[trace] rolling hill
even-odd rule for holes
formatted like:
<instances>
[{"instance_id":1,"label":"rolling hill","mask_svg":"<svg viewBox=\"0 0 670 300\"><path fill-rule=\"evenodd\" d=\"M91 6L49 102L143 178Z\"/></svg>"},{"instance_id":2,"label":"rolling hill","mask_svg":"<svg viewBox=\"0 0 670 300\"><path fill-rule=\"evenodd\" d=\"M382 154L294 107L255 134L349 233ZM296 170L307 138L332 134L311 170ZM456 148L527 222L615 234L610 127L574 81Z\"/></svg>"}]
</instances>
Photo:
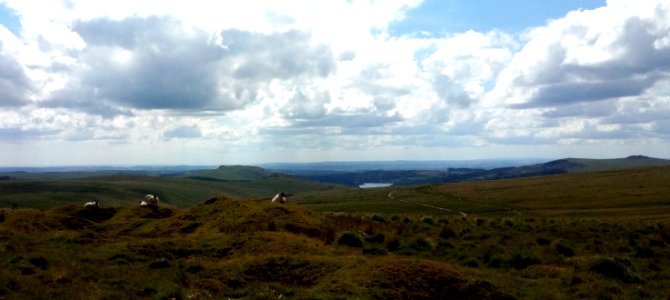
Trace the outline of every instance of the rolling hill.
<instances>
[{"instance_id":1,"label":"rolling hill","mask_svg":"<svg viewBox=\"0 0 670 300\"><path fill-rule=\"evenodd\" d=\"M670 218L670 166L660 166L593 172L576 172L544 176L526 177L498 180L484 180L453 183L426 185L394 186L385 188L337 190L301 193L293 197L293 201L320 211L356 213L379 213L390 214L399 213L421 215L458 215L460 211L474 217L489 216L511 217L515 216L577 218L620 219L632 220L649 219L657 220Z\"/></svg>"},{"instance_id":2,"label":"rolling hill","mask_svg":"<svg viewBox=\"0 0 670 300\"><path fill-rule=\"evenodd\" d=\"M466 181L503 179L580 172L604 171L655 166L665 166L670 165L670 160L654 158L636 155L617 159L592 159L570 158L556 160L544 163L515 167L508 167L488 169L474 168L449 168L445 170L371 170L349 171L329 171L325 170L315 171L294 171L297 175L309 179L352 186L358 186L367 182L377 182L390 183L394 185L429 184Z\"/></svg>"},{"instance_id":3,"label":"rolling hill","mask_svg":"<svg viewBox=\"0 0 670 300\"><path fill-rule=\"evenodd\" d=\"M238 198L270 198L280 191L294 193L342 188L336 185L324 183L273 173L254 167L232 166L209 170L192 171L169 176L164 176L142 173L112 172L108 171L77 173L30 173L26 174L8 173L0 177L0 207L18 208L22 207L47 208L68 204L82 204L89 201L99 201L105 205L118 205L130 203L136 203L149 193L158 195L163 204L179 207L189 207L212 197L221 195Z\"/></svg>"}]
</instances>

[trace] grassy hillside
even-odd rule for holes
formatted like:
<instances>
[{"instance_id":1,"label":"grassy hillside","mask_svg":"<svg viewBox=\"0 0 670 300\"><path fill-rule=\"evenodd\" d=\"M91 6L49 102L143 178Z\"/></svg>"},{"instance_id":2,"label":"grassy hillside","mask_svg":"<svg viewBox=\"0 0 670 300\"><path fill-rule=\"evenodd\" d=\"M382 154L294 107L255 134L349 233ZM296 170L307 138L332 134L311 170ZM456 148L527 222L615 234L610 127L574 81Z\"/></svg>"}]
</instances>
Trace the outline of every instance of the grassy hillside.
<instances>
[{"instance_id":1,"label":"grassy hillside","mask_svg":"<svg viewBox=\"0 0 670 300\"><path fill-rule=\"evenodd\" d=\"M461 212L475 216L522 216L570 218L624 219L628 220L647 219L666 219L670 217L670 166L634 169L624 169L614 171L566 174L501 180L479 181L446 184L394 187L364 190L357 189L302 193L291 200L320 211L356 213L377 213L392 214L397 213L433 215L457 215Z\"/></svg>"},{"instance_id":2,"label":"grassy hillside","mask_svg":"<svg viewBox=\"0 0 670 300\"><path fill-rule=\"evenodd\" d=\"M21 209L0 211L0 299L299 299L491 299L586 298L665 299L670 292L670 224L655 222L616 223L593 221L550 220L528 217L508 217L464 218L459 216L351 215L317 213L294 204L277 205L264 201L238 201L216 196L189 209L167 208L142 208L131 204L95 210L66 206L45 210Z\"/></svg>"},{"instance_id":3,"label":"grassy hillside","mask_svg":"<svg viewBox=\"0 0 670 300\"><path fill-rule=\"evenodd\" d=\"M18 208L20 207L47 208L68 204L82 205L86 202L98 200L104 205L117 205L131 203L136 203L149 193L158 195L163 203L179 207L189 207L217 195L224 195L229 197L250 198L270 198L280 191L291 193L332 189L338 186L281 175L271 175L249 181L249 172L235 174L226 169L226 174L240 178L248 178L243 181L231 181L196 178L165 176L145 175L129 173L123 174L107 174L89 173L85 176L76 176L72 178L58 173L50 174L36 174L19 178L13 176L0 178L0 207Z\"/></svg>"}]
</instances>

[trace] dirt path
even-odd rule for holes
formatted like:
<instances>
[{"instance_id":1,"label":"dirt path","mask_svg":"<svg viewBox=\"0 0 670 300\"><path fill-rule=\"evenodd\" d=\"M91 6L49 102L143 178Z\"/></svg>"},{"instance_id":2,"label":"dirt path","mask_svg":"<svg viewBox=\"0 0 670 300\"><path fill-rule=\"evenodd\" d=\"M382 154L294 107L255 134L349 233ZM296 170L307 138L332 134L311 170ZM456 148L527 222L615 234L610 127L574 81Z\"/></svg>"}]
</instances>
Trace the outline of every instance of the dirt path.
<instances>
[{"instance_id":1,"label":"dirt path","mask_svg":"<svg viewBox=\"0 0 670 300\"><path fill-rule=\"evenodd\" d=\"M454 212L453 210L428 204L426 203L416 203L419 205L430 208L441 210L443 211ZM411 202L402 199L398 199L393 196L393 195L397 190L392 190L387 196L389 199L396 200L406 203L410 203ZM464 217L467 217L467 213L458 211L459 214Z\"/></svg>"}]
</instances>

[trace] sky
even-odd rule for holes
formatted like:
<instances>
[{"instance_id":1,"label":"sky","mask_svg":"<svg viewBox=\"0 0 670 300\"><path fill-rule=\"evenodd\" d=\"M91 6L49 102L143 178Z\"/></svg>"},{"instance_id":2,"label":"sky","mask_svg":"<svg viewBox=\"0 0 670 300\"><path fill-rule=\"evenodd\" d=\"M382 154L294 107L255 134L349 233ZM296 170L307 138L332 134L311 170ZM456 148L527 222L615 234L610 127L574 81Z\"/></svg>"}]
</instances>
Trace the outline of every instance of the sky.
<instances>
[{"instance_id":1,"label":"sky","mask_svg":"<svg viewBox=\"0 0 670 300\"><path fill-rule=\"evenodd\" d=\"M670 2L663 0L634 1L618 0L601 1L393 0L186 1L0 0L0 166L115 165L204 165L294 162L382 160L442 160L587 157L610 158L639 154L670 159Z\"/></svg>"}]
</instances>

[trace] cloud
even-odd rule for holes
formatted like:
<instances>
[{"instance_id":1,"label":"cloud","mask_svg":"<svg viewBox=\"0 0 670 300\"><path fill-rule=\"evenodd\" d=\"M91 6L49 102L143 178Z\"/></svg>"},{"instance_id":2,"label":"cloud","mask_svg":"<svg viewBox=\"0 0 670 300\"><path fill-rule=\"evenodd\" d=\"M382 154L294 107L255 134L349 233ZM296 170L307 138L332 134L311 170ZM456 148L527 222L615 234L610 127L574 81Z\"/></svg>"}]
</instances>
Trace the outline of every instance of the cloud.
<instances>
[{"instance_id":1,"label":"cloud","mask_svg":"<svg viewBox=\"0 0 670 300\"><path fill-rule=\"evenodd\" d=\"M500 75L496 88L496 98L504 101L514 107L523 108L558 106L573 103L598 101L623 97L642 95L659 80L668 79L670 68L670 46L665 43L670 32L670 4L660 2L654 3L648 2L636 8L631 3L611 1L608 6L594 10L572 12L564 18L552 21L547 26L534 29L528 34L529 40Z\"/></svg>"},{"instance_id":2,"label":"cloud","mask_svg":"<svg viewBox=\"0 0 670 300\"><path fill-rule=\"evenodd\" d=\"M0 107L13 107L20 106L29 102L28 98L34 87L32 82L25 72L20 62L14 57L16 56L9 54L3 40L8 35L0 33ZM4 27L0 26L0 31L7 31Z\"/></svg>"},{"instance_id":3,"label":"cloud","mask_svg":"<svg viewBox=\"0 0 670 300\"><path fill-rule=\"evenodd\" d=\"M168 139L172 139L177 138L184 139L197 138L202 137L202 133L200 129L197 125L190 126L182 126L163 132L163 138Z\"/></svg>"},{"instance_id":4,"label":"cloud","mask_svg":"<svg viewBox=\"0 0 670 300\"><path fill-rule=\"evenodd\" d=\"M23 128L14 127L10 128L0 128L0 140L17 141L26 141L42 139L58 134L62 130L56 129L47 129L27 128Z\"/></svg>"},{"instance_id":5,"label":"cloud","mask_svg":"<svg viewBox=\"0 0 670 300\"><path fill-rule=\"evenodd\" d=\"M93 113L112 114L122 112L124 108L145 109L175 109L221 111L239 109L258 99L260 93L267 89L268 82L274 79L290 83L314 76L319 77L328 76L335 68L333 55L326 45L310 45L310 35L295 31L271 34L265 34L232 30L226 30L214 36L203 31L186 27L180 21L166 17L131 17L118 21L103 18L79 22L72 29L82 37L87 46L77 56L78 63L72 70L70 80L66 87L53 93L49 106L72 107L78 106Z\"/></svg>"}]
</instances>

